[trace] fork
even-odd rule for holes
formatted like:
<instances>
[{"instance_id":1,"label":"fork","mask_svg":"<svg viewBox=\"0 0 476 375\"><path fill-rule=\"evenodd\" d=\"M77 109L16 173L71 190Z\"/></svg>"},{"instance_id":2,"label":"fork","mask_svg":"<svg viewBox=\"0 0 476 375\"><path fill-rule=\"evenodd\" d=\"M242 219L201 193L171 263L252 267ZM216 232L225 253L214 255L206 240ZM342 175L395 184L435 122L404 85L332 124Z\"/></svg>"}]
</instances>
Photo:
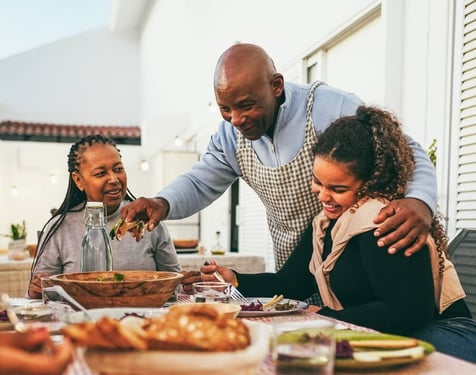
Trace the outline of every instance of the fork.
<instances>
[{"instance_id":1,"label":"fork","mask_svg":"<svg viewBox=\"0 0 476 375\"><path fill-rule=\"evenodd\" d=\"M244 304L248 304L248 300L247 299L235 286L231 285L231 290L230 295L232 299L239 302ZM217 271L213 272L213 276L221 282L226 282L221 274ZM205 261L204 265L209 265L209 261Z\"/></svg>"}]
</instances>

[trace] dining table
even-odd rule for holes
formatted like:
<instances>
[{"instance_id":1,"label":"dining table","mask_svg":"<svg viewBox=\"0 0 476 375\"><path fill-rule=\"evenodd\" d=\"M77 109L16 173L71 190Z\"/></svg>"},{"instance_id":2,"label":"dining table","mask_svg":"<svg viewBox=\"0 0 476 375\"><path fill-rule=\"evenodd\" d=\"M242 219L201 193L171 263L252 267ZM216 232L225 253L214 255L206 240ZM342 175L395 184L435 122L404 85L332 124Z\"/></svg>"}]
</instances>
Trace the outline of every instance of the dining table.
<instances>
[{"instance_id":1,"label":"dining table","mask_svg":"<svg viewBox=\"0 0 476 375\"><path fill-rule=\"evenodd\" d=\"M22 260L15 260L9 259L8 254L2 253L0 256L0 292L8 293L12 297L24 297L27 290L30 278L31 269L33 258L27 257Z\"/></svg>"},{"instance_id":2,"label":"dining table","mask_svg":"<svg viewBox=\"0 0 476 375\"><path fill-rule=\"evenodd\" d=\"M227 252L222 255L215 255L208 253L203 254L195 253L184 253L177 249L179 263L184 271L195 270L199 270L205 261L215 260L219 265L233 269L241 273L257 273L265 271L265 258L261 255L243 253L231 252Z\"/></svg>"},{"instance_id":3,"label":"dining table","mask_svg":"<svg viewBox=\"0 0 476 375\"><path fill-rule=\"evenodd\" d=\"M471 363L437 351L434 351L418 361L408 364L395 367L379 369L375 368L370 371L371 375L443 375L445 374L472 375L476 374L476 364ZM280 314L276 316L259 316L242 318L254 321L261 322L270 326L272 325L274 319L280 319L280 321L309 321L321 319L329 319L348 329L365 332L376 332L367 328L358 326L319 315L315 306L310 306L305 309L294 311L288 314ZM91 370L78 351L75 359L66 371L64 375L99 375ZM259 372L255 375L276 375L277 373L272 357L271 353L268 353L262 363ZM358 370L353 369L347 370L335 369L334 374L339 375L347 375L366 374L370 372ZM229 373L225 367L222 374Z\"/></svg>"},{"instance_id":4,"label":"dining table","mask_svg":"<svg viewBox=\"0 0 476 375\"><path fill-rule=\"evenodd\" d=\"M265 260L263 256L243 253L227 253L223 255L214 256L210 254L184 253L179 252L177 256L183 270L197 270L202 266L205 261L216 260L222 266L231 268L243 273L265 272ZM15 260L9 259L7 251L0 253L0 292L8 293L11 297L18 298L25 296L29 283L33 258L28 256L21 260Z\"/></svg>"}]
</instances>

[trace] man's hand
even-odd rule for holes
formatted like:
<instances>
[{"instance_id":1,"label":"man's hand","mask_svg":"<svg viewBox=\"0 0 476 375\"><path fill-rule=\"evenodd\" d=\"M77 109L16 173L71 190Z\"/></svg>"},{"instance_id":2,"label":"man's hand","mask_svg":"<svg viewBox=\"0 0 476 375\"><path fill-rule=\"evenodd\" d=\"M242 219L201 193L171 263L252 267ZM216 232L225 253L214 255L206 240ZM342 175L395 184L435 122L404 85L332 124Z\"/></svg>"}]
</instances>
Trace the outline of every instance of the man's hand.
<instances>
[{"instance_id":1,"label":"man's hand","mask_svg":"<svg viewBox=\"0 0 476 375\"><path fill-rule=\"evenodd\" d=\"M146 227L148 231L152 231L158 224L162 220L166 217L169 209L169 204L165 199L159 198L147 198L141 197L132 202L121 209L121 216L125 221L127 223L137 220L141 220L146 222Z\"/></svg>"},{"instance_id":2,"label":"man's hand","mask_svg":"<svg viewBox=\"0 0 476 375\"><path fill-rule=\"evenodd\" d=\"M432 221L432 215L431 211L425 203L415 198L405 198L392 201L379 212L378 216L374 219L374 223L382 225L374 231L374 236L380 237L377 243L379 247L389 246L388 252L392 255L402 249L406 249L404 255L410 256L421 249L425 243Z\"/></svg>"}]
</instances>

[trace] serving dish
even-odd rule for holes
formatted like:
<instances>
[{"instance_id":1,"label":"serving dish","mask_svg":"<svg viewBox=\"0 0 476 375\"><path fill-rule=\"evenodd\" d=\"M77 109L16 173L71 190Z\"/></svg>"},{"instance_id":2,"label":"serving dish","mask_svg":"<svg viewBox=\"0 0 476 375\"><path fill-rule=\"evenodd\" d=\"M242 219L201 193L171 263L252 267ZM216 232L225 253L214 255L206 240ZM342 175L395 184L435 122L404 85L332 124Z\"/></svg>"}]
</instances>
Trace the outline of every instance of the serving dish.
<instances>
[{"instance_id":1,"label":"serving dish","mask_svg":"<svg viewBox=\"0 0 476 375\"><path fill-rule=\"evenodd\" d=\"M274 307L268 310L258 311L240 311L238 317L251 317L270 316L283 315L303 310L307 308L308 304L304 302L296 300L284 298L281 302L286 302L290 301L292 303L297 305L295 308L287 310L276 310ZM262 297L252 297L248 299L249 303L255 303L259 301L263 304L269 302L272 298Z\"/></svg>"},{"instance_id":2,"label":"serving dish","mask_svg":"<svg viewBox=\"0 0 476 375\"><path fill-rule=\"evenodd\" d=\"M84 354L85 361L93 371L102 374L116 374L141 375L153 374L170 375L186 374L203 375L217 374L225 372L236 375L254 375L258 373L262 363L268 352L269 346L269 328L265 323L245 321L250 330L252 342L250 346L244 350L229 352L204 352L182 351L112 351L93 349L87 349Z\"/></svg>"},{"instance_id":3,"label":"serving dish","mask_svg":"<svg viewBox=\"0 0 476 375\"><path fill-rule=\"evenodd\" d=\"M51 276L50 279L53 284L62 286L69 294L85 307L89 309L93 308L116 307L160 307L168 300L183 277L181 273L177 272L155 271L125 271L103 271L62 274Z\"/></svg>"},{"instance_id":4,"label":"serving dish","mask_svg":"<svg viewBox=\"0 0 476 375\"><path fill-rule=\"evenodd\" d=\"M199 240L197 239L174 239L173 242L176 249L192 249L197 247L199 242Z\"/></svg>"},{"instance_id":5,"label":"serving dish","mask_svg":"<svg viewBox=\"0 0 476 375\"><path fill-rule=\"evenodd\" d=\"M342 370L365 371L375 369L382 369L402 366L421 361L426 356L432 353L435 349L431 344L424 341L418 340L418 346L423 350L413 356L408 355L395 358L386 358L378 360L359 360L352 358L346 359L336 358L335 363L335 369ZM356 341L363 340L408 340L408 337L372 332L363 332L348 330L336 330L336 337L337 341L342 340ZM377 352L380 350L372 349L368 350L372 352ZM381 352L388 352L388 350L380 349ZM359 351L359 353L364 353L364 351Z\"/></svg>"},{"instance_id":6,"label":"serving dish","mask_svg":"<svg viewBox=\"0 0 476 375\"><path fill-rule=\"evenodd\" d=\"M198 253L198 248L176 248L177 255L178 254L191 254Z\"/></svg>"},{"instance_id":7,"label":"serving dish","mask_svg":"<svg viewBox=\"0 0 476 375\"><path fill-rule=\"evenodd\" d=\"M26 306L32 304L42 303L42 299L38 299L16 298L9 298L9 302L11 306L15 307ZM14 328L12 323L8 320L1 320L0 323L0 331L11 330ZM6 315L6 311L2 309L5 307L0 304L0 310L3 314L1 315Z\"/></svg>"},{"instance_id":8,"label":"serving dish","mask_svg":"<svg viewBox=\"0 0 476 375\"><path fill-rule=\"evenodd\" d=\"M215 309L219 313L228 317L229 318L236 318L241 310L240 304L232 303L201 303L202 305L206 305L211 307ZM196 303L188 303L184 304L178 304L170 306L169 309L171 311L176 310L180 310L185 313L198 304Z\"/></svg>"},{"instance_id":9,"label":"serving dish","mask_svg":"<svg viewBox=\"0 0 476 375\"><path fill-rule=\"evenodd\" d=\"M120 320L128 315L134 315L145 318L149 318L155 316L161 315L167 312L167 308L144 308L124 307L120 307L114 308L104 308L88 309L88 315L95 320L98 320L104 316L108 316L112 318ZM77 311L69 315L68 319L68 323L79 323L85 321L89 321L89 318L81 311Z\"/></svg>"}]
</instances>

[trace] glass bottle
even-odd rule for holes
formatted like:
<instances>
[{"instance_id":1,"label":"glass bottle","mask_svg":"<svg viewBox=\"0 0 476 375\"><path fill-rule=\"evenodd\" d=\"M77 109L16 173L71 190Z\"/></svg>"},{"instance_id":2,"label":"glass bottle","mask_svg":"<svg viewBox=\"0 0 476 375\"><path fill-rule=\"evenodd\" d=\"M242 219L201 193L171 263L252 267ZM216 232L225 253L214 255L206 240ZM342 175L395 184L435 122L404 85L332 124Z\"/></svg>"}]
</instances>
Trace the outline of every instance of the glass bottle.
<instances>
[{"instance_id":1,"label":"glass bottle","mask_svg":"<svg viewBox=\"0 0 476 375\"><path fill-rule=\"evenodd\" d=\"M211 249L211 254L216 255L224 255L225 253L225 248L222 246L221 241L221 233L220 231L216 231L216 241L212 248Z\"/></svg>"},{"instance_id":2,"label":"glass bottle","mask_svg":"<svg viewBox=\"0 0 476 375\"><path fill-rule=\"evenodd\" d=\"M110 242L106 230L105 208L103 202L87 202L85 212L85 219L86 231L82 241L81 247L80 272L97 271L112 271L112 251Z\"/></svg>"}]
</instances>

